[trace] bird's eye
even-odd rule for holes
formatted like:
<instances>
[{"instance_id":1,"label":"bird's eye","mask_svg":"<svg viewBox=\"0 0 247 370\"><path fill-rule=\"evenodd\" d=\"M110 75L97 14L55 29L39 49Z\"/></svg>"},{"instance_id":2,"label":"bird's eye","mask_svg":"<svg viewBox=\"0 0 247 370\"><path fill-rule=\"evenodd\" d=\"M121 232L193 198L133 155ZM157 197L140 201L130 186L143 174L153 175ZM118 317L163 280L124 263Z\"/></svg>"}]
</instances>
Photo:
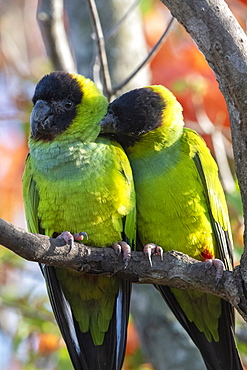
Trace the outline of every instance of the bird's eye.
<instances>
[{"instance_id":1,"label":"bird's eye","mask_svg":"<svg viewBox=\"0 0 247 370\"><path fill-rule=\"evenodd\" d=\"M64 107L68 110L70 110L74 107L74 103L72 101L68 100L67 99L64 103Z\"/></svg>"}]
</instances>

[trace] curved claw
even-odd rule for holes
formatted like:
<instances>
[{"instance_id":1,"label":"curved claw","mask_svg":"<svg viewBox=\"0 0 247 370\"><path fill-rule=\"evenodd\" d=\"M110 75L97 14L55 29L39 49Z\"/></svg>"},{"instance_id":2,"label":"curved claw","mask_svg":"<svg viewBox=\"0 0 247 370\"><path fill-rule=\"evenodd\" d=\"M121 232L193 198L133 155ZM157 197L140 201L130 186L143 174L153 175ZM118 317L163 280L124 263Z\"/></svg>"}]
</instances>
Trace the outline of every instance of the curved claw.
<instances>
[{"instance_id":1,"label":"curved claw","mask_svg":"<svg viewBox=\"0 0 247 370\"><path fill-rule=\"evenodd\" d=\"M149 243L145 245L143 249L143 252L147 257L149 261L151 268L152 266L152 255L154 254L158 254L160 257L161 261L163 261L163 249L159 246L153 243Z\"/></svg>"},{"instance_id":2,"label":"curved claw","mask_svg":"<svg viewBox=\"0 0 247 370\"><path fill-rule=\"evenodd\" d=\"M212 266L214 266L216 269L216 290L222 278L223 274L223 273L225 269L224 263L219 259L205 259L205 267L207 270Z\"/></svg>"},{"instance_id":3,"label":"curved claw","mask_svg":"<svg viewBox=\"0 0 247 370\"><path fill-rule=\"evenodd\" d=\"M117 243L114 243L112 247L117 255L118 256L120 256L121 252L123 253L124 268L127 268L129 262L131 258L131 249L129 245L125 242L123 241L121 241Z\"/></svg>"},{"instance_id":4,"label":"curved claw","mask_svg":"<svg viewBox=\"0 0 247 370\"><path fill-rule=\"evenodd\" d=\"M84 238L85 236L88 241L88 234L85 232L80 232L79 234L84 236Z\"/></svg>"},{"instance_id":5,"label":"curved claw","mask_svg":"<svg viewBox=\"0 0 247 370\"><path fill-rule=\"evenodd\" d=\"M80 241L84 239L85 236L88 241L88 235L87 233L82 231L83 232L80 232L74 235L74 239L78 241Z\"/></svg>"},{"instance_id":6,"label":"curved claw","mask_svg":"<svg viewBox=\"0 0 247 370\"><path fill-rule=\"evenodd\" d=\"M83 240L85 236L88 240L88 234L85 232L81 232L74 235L73 235L68 231L64 231L59 235L57 237L58 239L62 239L66 242L65 243L69 245L69 249L68 252L69 254L74 245L74 240L79 241Z\"/></svg>"},{"instance_id":7,"label":"curved claw","mask_svg":"<svg viewBox=\"0 0 247 370\"><path fill-rule=\"evenodd\" d=\"M68 231L64 231L59 235L58 234L57 239L62 239L66 242L65 243L69 245L69 249L68 253L70 252L73 247L74 243L74 238L72 234Z\"/></svg>"},{"instance_id":8,"label":"curved claw","mask_svg":"<svg viewBox=\"0 0 247 370\"><path fill-rule=\"evenodd\" d=\"M121 247L119 243L114 243L112 247L114 250L117 256L119 257L121 253Z\"/></svg>"},{"instance_id":9,"label":"curved claw","mask_svg":"<svg viewBox=\"0 0 247 370\"><path fill-rule=\"evenodd\" d=\"M72 237L69 241L69 248L68 253L70 253L74 245L74 240L73 235Z\"/></svg>"}]
</instances>

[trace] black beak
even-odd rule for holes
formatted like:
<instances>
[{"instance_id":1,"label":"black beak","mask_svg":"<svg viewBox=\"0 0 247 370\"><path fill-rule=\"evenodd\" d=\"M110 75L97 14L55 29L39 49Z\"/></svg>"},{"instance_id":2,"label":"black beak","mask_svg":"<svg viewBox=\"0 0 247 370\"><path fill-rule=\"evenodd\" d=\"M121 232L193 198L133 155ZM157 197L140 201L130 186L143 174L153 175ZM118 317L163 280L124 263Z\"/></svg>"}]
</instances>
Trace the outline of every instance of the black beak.
<instances>
[{"instance_id":1,"label":"black beak","mask_svg":"<svg viewBox=\"0 0 247 370\"><path fill-rule=\"evenodd\" d=\"M38 134L45 134L45 132L50 130L51 128L53 113L51 109L51 107L47 102L42 100L38 100L35 104L31 113L30 122L31 126L32 138L36 138Z\"/></svg>"},{"instance_id":2,"label":"black beak","mask_svg":"<svg viewBox=\"0 0 247 370\"><path fill-rule=\"evenodd\" d=\"M101 128L101 133L104 134L114 134L116 131L116 117L112 112L108 112L105 116L100 122L99 124Z\"/></svg>"}]
</instances>

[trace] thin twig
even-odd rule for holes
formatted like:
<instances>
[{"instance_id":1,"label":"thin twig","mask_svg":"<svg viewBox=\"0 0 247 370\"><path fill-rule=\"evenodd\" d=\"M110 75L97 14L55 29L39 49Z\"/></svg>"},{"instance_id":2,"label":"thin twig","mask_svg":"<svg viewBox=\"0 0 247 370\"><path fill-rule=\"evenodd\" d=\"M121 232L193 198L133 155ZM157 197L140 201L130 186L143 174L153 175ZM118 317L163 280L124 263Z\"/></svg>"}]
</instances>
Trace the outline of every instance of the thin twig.
<instances>
[{"instance_id":1,"label":"thin twig","mask_svg":"<svg viewBox=\"0 0 247 370\"><path fill-rule=\"evenodd\" d=\"M107 59L105 45L104 37L98 12L97 7L94 0L87 0L89 5L93 26L94 27L97 44L99 56L100 63L102 71L103 84L103 88L104 92L109 100L111 88L111 80L109 72Z\"/></svg>"},{"instance_id":2,"label":"thin twig","mask_svg":"<svg viewBox=\"0 0 247 370\"><path fill-rule=\"evenodd\" d=\"M51 60L56 70L62 70L73 73L76 73L77 69L73 58L71 52L64 26L63 15L63 0L40 0L37 12L37 19L39 24L46 49L47 53Z\"/></svg>"},{"instance_id":3,"label":"thin twig","mask_svg":"<svg viewBox=\"0 0 247 370\"><path fill-rule=\"evenodd\" d=\"M112 88L111 95L111 96L115 95L117 91L121 90L132 78L136 75L151 58L155 56L159 49L159 48L167 35L174 21L174 18L172 17L169 22L166 29L160 38L147 56L141 63L123 82L116 86Z\"/></svg>"},{"instance_id":4,"label":"thin twig","mask_svg":"<svg viewBox=\"0 0 247 370\"><path fill-rule=\"evenodd\" d=\"M140 0L135 0L134 2L127 11L121 19L106 33L105 37L105 41L109 41L117 32L118 30L121 26L123 22L127 19L129 15L135 8L138 4L139 4Z\"/></svg>"}]
</instances>

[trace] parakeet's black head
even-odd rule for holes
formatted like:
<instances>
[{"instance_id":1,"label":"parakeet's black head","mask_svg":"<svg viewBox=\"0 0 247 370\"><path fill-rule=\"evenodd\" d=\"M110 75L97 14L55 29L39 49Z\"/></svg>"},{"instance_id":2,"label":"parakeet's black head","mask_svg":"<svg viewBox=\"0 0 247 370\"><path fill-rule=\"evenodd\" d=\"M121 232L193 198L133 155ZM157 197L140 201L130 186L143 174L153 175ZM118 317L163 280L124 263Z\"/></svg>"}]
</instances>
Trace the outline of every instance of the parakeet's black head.
<instances>
[{"instance_id":1,"label":"parakeet's black head","mask_svg":"<svg viewBox=\"0 0 247 370\"><path fill-rule=\"evenodd\" d=\"M130 143L137 140L139 136L152 130L153 130L161 125L163 111L165 107L165 103L161 96L150 88L139 88L126 93L115 100L109 105L108 112L101 122L101 132L104 134L112 134L118 138L122 138L122 141L126 140ZM124 134L125 139L123 139Z\"/></svg>"},{"instance_id":2,"label":"parakeet's black head","mask_svg":"<svg viewBox=\"0 0 247 370\"><path fill-rule=\"evenodd\" d=\"M64 131L72 122L76 115L76 106L82 101L82 92L79 83L71 74L60 71L56 72L53 72L43 77L39 82L36 87L32 101L34 105L31 115L31 139L38 140L51 141L58 135Z\"/></svg>"}]
</instances>

